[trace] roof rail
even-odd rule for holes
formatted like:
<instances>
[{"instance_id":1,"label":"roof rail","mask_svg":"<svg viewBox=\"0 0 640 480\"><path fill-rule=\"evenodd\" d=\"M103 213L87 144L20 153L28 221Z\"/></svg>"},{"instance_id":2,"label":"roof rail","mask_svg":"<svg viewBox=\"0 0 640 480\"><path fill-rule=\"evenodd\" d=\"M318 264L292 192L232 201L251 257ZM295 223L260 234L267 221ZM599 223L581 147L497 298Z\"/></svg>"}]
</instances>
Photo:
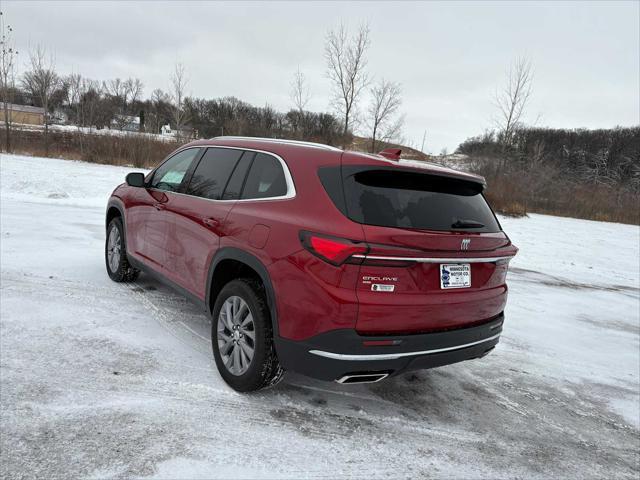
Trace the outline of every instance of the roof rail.
<instances>
[{"instance_id":1,"label":"roof rail","mask_svg":"<svg viewBox=\"0 0 640 480\"><path fill-rule=\"evenodd\" d=\"M341 149L328 145L318 143L294 140L284 139L271 138L257 137L235 136L219 136L209 139L212 140L238 140L259 141L277 143L295 145L305 146L309 146L334 151L342 151Z\"/></svg>"}]
</instances>

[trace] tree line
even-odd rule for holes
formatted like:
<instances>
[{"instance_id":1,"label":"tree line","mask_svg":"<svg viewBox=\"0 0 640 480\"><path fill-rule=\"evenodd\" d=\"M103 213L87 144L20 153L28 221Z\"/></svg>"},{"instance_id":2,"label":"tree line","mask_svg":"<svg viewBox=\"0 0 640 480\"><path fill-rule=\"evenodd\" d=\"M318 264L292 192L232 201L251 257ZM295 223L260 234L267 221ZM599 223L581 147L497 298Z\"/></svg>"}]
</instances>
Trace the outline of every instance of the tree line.
<instances>
[{"instance_id":1,"label":"tree line","mask_svg":"<svg viewBox=\"0 0 640 480\"><path fill-rule=\"evenodd\" d=\"M145 98L143 82L138 78L99 80L87 78L79 73L62 75L57 72L53 55L40 45L28 52L25 72L17 74L18 54L14 45L12 28L4 23L1 15L0 100L4 103L5 131L5 151L11 151L11 118L7 111L8 105L14 103L41 107L45 110L44 139L48 151L50 124L56 121L55 114L60 113L66 117L66 122L82 129L131 129L131 117L139 118L137 129L142 132L158 134L162 126L169 124L178 141L224 135L283 137L320 142L332 145L349 146L356 130L370 138L369 149L373 152L383 144L400 138L404 118L400 113L402 91L399 84L383 78L374 81L367 67L367 53L371 43L369 26L363 25L352 35L344 25L327 31L325 44L326 80L333 86L329 112L313 112L306 109L312 95L308 79L300 69L294 72L289 94L291 105L289 111L279 111L269 105L255 106L234 97L202 98L188 94L189 80L185 66L177 62L170 76L167 90L156 88Z\"/></svg>"},{"instance_id":2,"label":"tree line","mask_svg":"<svg viewBox=\"0 0 640 480\"><path fill-rule=\"evenodd\" d=\"M480 136L467 139L458 147L457 152L468 155L476 160L488 162L484 169L495 174L500 168L500 160L506 159L506 172L536 172L540 175L551 167L555 172L554 176L567 183L579 183L622 188L640 194L640 126L593 130L579 129L558 129L534 127L514 129L507 148L505 148L500 132L490 131Z\"/></svg>"},{"instance_id":3,"label":"tree line","mask_svg":"<svg viewBox=\"0 0 640 480\"><path fill-rule=\"evenodd\" d=\"M590 130L584 129L563 129L539 127L526 122L529 104L532 97L534 76L531 62L525 58L518 58L507 69L505 82L494 95L495 115L493 128L478 136L467 139L458 146L456 153L467 155L467 168L485 176L489 186L487 195L496 209L502 213L520 215L535 212L584 218L640 224L640 212L638 201L640 190L640 126Z\"/></svg>"}]
</instances>

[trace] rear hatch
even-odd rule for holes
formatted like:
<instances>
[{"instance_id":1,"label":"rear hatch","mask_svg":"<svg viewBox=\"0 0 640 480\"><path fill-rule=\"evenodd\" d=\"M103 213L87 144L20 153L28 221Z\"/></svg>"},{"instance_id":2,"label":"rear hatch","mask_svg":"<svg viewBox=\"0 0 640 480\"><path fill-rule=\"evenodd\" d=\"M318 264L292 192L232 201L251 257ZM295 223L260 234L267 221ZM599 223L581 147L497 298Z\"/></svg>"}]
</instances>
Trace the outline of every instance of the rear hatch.
<instances>
[{"instance_id":1,"label":"rear hatch","mask_svg":"<svg viewBox=\"0 0 640 480\"><path fill-rule=\"evenodd\" d=\"M484 184L480 178L391 166L369 165L342 165L340 173L343 192L327 190L336 204L349 219L361 224L368 251L357 256L362 260L357 288L359 310L356 328L361 334L376 335L439 331L469 326L487 321L500 314L505 306L507 289L505 281L509 259L517 250L504 233L482 194ZM328 177L336 172L321 171L320 175L326 188Z\"/></svg>"}]
</instances>

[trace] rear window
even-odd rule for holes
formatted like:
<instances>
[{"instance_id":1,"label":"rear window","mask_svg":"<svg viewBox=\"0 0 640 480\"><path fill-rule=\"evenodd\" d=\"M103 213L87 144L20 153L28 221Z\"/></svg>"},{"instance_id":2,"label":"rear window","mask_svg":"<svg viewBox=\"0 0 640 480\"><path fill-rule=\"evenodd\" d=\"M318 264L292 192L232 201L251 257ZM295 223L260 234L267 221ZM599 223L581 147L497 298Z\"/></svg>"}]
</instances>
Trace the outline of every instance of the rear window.
<instances>
[{"instance_id":1,"label":"rear window","mask_svg":"<svg viewBox=\"0 0 640 480\"><path fill-rule=\"evenodd\" d=\"M354 168L350 167L342 170L343 192L336 188L337 172L320 172L320 177L327 191L338 208L352 220L364 224L388 227L448 231L498 232L501 228L482 194L482 185L464 180L395 169Z\"/></svg>"},{"instance_id":2,"label":"rear window","mask_svg":"<svg viewBox=\"0 0 640 480\"><path fill-rule=\"evenodd\" d=\"M283 196L287 194L287 186L285 176L281 165L277 159L273 156L261 153L257 153L252 164L242 192L242 199L257 199Z\"/></svg>"}]
</instances>

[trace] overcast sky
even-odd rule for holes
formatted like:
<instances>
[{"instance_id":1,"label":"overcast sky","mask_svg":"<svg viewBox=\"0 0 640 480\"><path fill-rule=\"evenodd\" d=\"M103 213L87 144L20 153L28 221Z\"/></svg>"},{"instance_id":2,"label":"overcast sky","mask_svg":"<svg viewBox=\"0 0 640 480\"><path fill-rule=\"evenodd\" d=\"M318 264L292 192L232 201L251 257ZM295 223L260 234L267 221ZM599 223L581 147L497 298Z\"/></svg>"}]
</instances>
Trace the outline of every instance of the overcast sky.
<instances>
[{"instance_id":1,"label":"overcast sky","mask_svg":"<svg viewBox=\"0 0 640 480\"><path fill-rule=\"evenodd\" d=\"M504 83L507 65L518 56L528 56L534 67L534 91L526 119L541 126L602 128L640 124L639 73L640 63L640 2L459 2L388 3L342 2L178 3L22 2L2 0L5 21L14 27L14 36L24 69L30 45L43 44L54 53L59 73L77 72L99 80L117 77L139 77L145 85L145 97L155 88L167 89L174 62L184 63L190 80L188 91L191 95L206 98L234 96L258 106L267 103L279 109L290 108L289 91L292 76L298 65L309 81L312 95L309 110L328 111L331 85L325 75L323 51L325 32L342 21L353 29L365 21L371 26L371 45L368 55L369 74L402 83L404 111L406 115L405 138L419 147L425 130L427 134L425 150L438 154L443 147L452 152L460 142L491 127L495 109L492 100L495 90Z\"/></svg>"}]
</instances>

